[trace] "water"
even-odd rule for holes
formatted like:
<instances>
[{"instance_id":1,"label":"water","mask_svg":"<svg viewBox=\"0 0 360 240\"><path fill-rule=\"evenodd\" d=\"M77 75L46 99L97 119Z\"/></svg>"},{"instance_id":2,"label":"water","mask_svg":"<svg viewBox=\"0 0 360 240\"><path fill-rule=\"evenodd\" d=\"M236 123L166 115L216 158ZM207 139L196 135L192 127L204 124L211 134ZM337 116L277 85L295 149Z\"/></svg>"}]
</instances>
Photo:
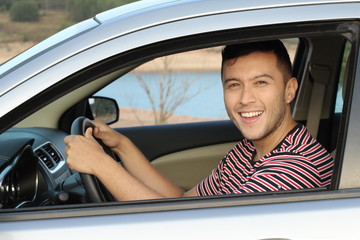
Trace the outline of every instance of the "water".
<instances>
[{"instance_id":1,"label":"water","mask_svg":"<svg viewBox=\"0 0 360 240\"><path fill-rule=\"evenodd\" d=\"M214 72L186 73L182 72L167 74L164 82L172 86L170 96L167 102L169 107L178 105L173 102L182 98L178 96L185 90L183 89L188 89L184 96L189 100L179 105L175 110L173 114L207 118L226 118L227 116L223 101L223 94L220 73ZM143 73L139 74L131 73L120 78L94 95L111 97L117 101L120 107L128 107L151 110L151 105L150 100L145 91L145 87L141 85L138 79L144 80L149 91L156 106L159 106L159 102L160 90L159 83L162 76L158 73Z\"/></svg>"}]
</instances>

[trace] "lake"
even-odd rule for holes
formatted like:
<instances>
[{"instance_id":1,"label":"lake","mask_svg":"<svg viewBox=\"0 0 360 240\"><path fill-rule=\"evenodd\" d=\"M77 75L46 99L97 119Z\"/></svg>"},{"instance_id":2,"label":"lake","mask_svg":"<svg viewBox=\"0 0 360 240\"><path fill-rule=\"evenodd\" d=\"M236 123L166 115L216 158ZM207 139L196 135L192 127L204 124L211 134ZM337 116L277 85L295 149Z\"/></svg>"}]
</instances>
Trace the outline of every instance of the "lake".
<instances>
[{"instance_id":1,"label":"lake","mask_svg":"<svg viewBox=\"0 0 360 240\"><path fill-rule=\"evenodd\" d=\"M116 99L120 107L128 107L151 110L151 101L157 106L159 106L162 98L163 100L167 94L167 106L177 105L176 100L188 98L188 100L181 104L175 109L174 114L205 118L227 118L223 100L223 94L220 73L216 72L205 72L194 73L182 72L163 75L156 73L133 73L127 74L115 81L111 84L94 95L101 96L106 96ZM152 101L150 99L145 90L147 87L152 97ZM140 85L142 80L147 86ZM162 91L160 86L163 86ZM161 98L161 92L163 93Z\"/></svg>"}]
</instances>

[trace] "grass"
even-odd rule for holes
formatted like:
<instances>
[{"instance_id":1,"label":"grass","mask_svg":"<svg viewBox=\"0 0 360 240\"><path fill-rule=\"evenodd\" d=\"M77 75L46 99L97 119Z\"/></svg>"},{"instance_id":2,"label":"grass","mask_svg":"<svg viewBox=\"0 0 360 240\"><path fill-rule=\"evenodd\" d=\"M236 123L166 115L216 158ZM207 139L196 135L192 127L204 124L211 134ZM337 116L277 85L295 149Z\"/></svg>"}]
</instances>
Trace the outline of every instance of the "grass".
<instances>
[{"instance_id":1,"label":"grass","mask_svg":"<svg viewBox=\"0 0 360 240\"><path fill-rule=\"evenodd\" d=\"M28 41L36 43L41 41L52 35L57 32L73 24L73 23L68 20L67 16L67 12L63 11L48 10L40 12L40 20L37 22L12 22L8 12L0 12L0 43L21 42L28 42Z\"/></svg>"}]
</instances>

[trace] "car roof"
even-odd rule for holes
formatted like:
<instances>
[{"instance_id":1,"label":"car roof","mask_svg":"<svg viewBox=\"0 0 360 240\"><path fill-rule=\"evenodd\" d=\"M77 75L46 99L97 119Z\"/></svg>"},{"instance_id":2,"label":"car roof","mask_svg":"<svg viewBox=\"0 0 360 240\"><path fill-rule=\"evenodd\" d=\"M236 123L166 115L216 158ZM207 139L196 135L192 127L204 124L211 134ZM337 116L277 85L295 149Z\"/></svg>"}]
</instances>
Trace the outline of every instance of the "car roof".
<instances>
[{"instance_id":1,"label":"car roof","mask_svg":"<svg viewBox=\"0 0 360 240\"><path fill-rule=\"evenodd\" d=\"M83 33L100 26L105 29L110 24L112 31L107 29L102 32L101 39L88 39L93 43L87 42L86 44L93 44L136 31L153 26L170 22L203 16L240 11L245 11L283 7L343 3L347 3L360 2L360 0L291 0L284 1L282 0L260 0L256 1L250 0L243 0L240 2L237 0L224 0L220 1L216 0L143 0L125 5L100 13L89 19L74 25L50 37L0 66L0 77L6 72L15 66L22 63L48 49L65 42ZM124 24L125 19L132 19L128 21ZM115 30L118 34L113 34ZM4 93L0 91L0 96ZM143 17L138 18L139 14Z\"/></svg>"},{"instance_id":2,"label":"car roof","mask_svg":"<svg viewBox=\"0 0 360 240\"><path fill-rule=\"evenodd\" d=\"M10 69L14 66L40 53L45 50L50 48L76 36L92 29L100 25L106 25L111 24L114 29L119 32L117 36L163 23L181 20L196 17L217 14L228 12L244 11L284 7L326 4L360 2L360 0L289 0L285 1L281 0L260 0L256 1L250 0L243 0L240 2L237 0L224 0L220 1L216 0L143 0L125 5L97 14L92 18L74 25L54 35L33 47L6 63L0 67L0 75ZM123 21L128 18L133 20L131 24L123 25ZM115 37L111 32L109 37ZM134 18L139 15L143 16L140 18ZM106 39L105 35L101 36Z\"/></svg>"}]
</instances>

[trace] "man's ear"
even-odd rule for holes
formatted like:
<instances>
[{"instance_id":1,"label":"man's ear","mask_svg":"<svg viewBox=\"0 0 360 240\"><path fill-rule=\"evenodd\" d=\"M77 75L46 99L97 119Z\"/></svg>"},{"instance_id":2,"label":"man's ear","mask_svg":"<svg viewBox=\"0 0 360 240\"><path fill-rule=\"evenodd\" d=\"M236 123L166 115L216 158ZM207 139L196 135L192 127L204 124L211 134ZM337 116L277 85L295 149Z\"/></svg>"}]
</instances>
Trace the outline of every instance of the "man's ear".
<instances>
[{"instance_id":1,"label":"man's ear","mask_svg":"<svg viewBox=\"0 0 360 240\"><path fill-rule=\"evenodd\" d=\"M287 81L287 82L285 90L285 100L288 104L292 102L295 97L298 86L298 82L296 78L292 78Z\"/></svg>"}]
</instances>

